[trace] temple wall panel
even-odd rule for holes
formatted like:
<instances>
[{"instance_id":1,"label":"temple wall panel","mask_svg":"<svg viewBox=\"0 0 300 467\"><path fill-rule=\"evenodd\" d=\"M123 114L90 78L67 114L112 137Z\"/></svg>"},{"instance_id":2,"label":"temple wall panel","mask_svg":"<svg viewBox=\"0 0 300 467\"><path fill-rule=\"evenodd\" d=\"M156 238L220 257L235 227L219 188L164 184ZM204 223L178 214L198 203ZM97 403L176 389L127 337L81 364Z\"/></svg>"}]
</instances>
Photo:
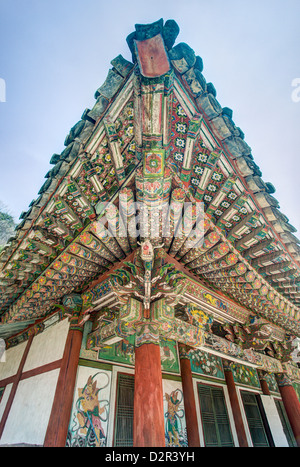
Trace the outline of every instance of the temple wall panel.
<instances>
[{"instance_id":1,"label":"temple wall panel","mask_svg":"<svg viewBox=\"0 0 300 467\"><path fill-rule=\"evenodd\" d=\"M18 370L22 357L26 347L27 342L23 342L15 347L10 348L5 351L5 361L0 363L0 381L10 377L16 374Z\"/></svg>"},{"instance_id":2,"label":"temple wall panel","mask_svg":"<svg viewBox=\"0 0 300 467\"><path fill-rule=\"evenodd\" d=\"M276 447L288 447L288 443L285 435L283 429L280 419L273 397L265 395L261 395L262 402L268 421L274 442Z\"/></svg>"},{"instance_id":3,"label":"temple wall panel","mask_svg":"<svg viewBox=\"0 0 300 467\"><path fill-rule=\"evenodd\" d=\"M104 346L99 352L86 351L82 346L81 357L84 366L79 366L71 416L67 445L77 445L116 446L116 432L118 396L118 383L120 374L134 377L134 341L130 335L129 338L111 345ZM167 339L160 339L161 357L166 446L188 446L183 392L179 366L177 345L175 341ZM199 390L198 386L221 390L225 403L232 445L239 446L238 434L235 425L234 416L226 383L222 357L199 349L193 349L190 353L191 365L201 447L206 445L204 431ZM280 399L279 389L272 374L266 375L272 396L263 396L259 380L259 376L256 368L239 362L232 362L231 367L249 447L253 445L241 393L245 391L257 395L262 401L275 446L279 447L288 445L275 403L275 398ZM89 386L97 395L90 410L96 414L93 419L94 429L90 428L89 422L83 427L86 421L88 406L83 407L84 399L89 392Z\"/></svg>"},{"instance_id":4,"label":"temple wall panel","mask_svg":"<svg viewBox=\"0 0 300 467\"><path fill-rule=\"evenodd\" d=\"M66 446L116 446L116 438L118 407L118 392L120 375L127 376L131 385L134 380L134 342L130 335L129 338L111 345L104 346L99 352L85 351L85 344L82 346L75 387ZM0 445L28 444L33 445L43 445L51 410L59 372L60 364L69 327L69 320L63 320L33 338L3 432ZM188 446L183 391L180 372L177 343L171 339L160 338L161 358L166 447ZM221 390L225 403L233 445L239 447L239 443L221 357L199 349L191 349L190 357L201 447L206 445L199 386L213 390ZM288 445L275 403L275 398L280 399L279 390L271 375L267 375L271 396L263 396L256 368L237 362L232 362L231 368L249 446L253 445L242 398L243 390L260 397L268 422L275 446L283 447ZM25 342L6 351L6 362L0 366L0 381L8 378L0 403L0 421L4 413L18 368L16 362L20 363L26 346ZM26 400L26 411L23 405Z\"/></svg>"},{"instance_id":5,"label":"temple wall panel","mask_svg":"<svg viewBox=\"0 0 300 467\"><path fill-rule=\"evenodd\" d=\"M84 447L104 447L108 445L108 429L111 401L112 371L92 366L79 366L76 380L72 410L70 420L67 441L67 446Z\"/></svg>"},{"instance_id":6,"label":"temple wall panel","mask_svg":"<svg viewBox=\"0 0 300 467\"><path fill-rule=\"evenodd\" d=\"M66 446L73 446L105 447L116 446L117 416L119 399L118 391L120 376L134 378L134 368L133 364L123 366L124 362L129 362L124 355L117 357L113 344L109 350L111 356L107 356L107 349L101 352L102 361L81 360L78 369ZM162 381L163 387L166 446L188 446L187 441L186 426L182 385L179 375L164 372ZM173 342L169 342L172 352L161 351L164 368L177 367L174 363L174 357L177 361L176 351L172 347ZM113 360L117 358L122 361L120 363ZM104 362L103 355L108 359ZM169 359L165 358L168 353Z\"/></svg>"},{"instance_id":7,"label":"temple wall panel","mask_svg":"<svg viewBox=\"0 0 300 467\"><path fill-rule=\"evenodd\" d=\"M23 371L28 371L33 369L50 363L58 360L62 358L65 344L69 327L69 323L67 319L64 320L48 328L42 333L35 336L29 351L24 367Z\"/></svg>"},{"instance_id":8,"label":"temple wall panel","mask_svg":"<svg viewBox=\"0 0 300 467\"><path fill-rule=\"evenodd\" d=\"M165 429L165 433L166 447L187 447L188 443L186 427L183 392L181 381L163 378L164 407Z\"/></svg>"},{"instance_id":9,"label":"temple wall panel","mask_svg":"<svg viewBox=\"0 0 300 467\"><path fill-rule=\"evenodd\" d=\"M2 423L3 432L0 441L1 445L14 444L43 445L45 435L50 415L62 358L70 322L66 319L47 328L42 332L34 336L31 342L25 341L6 350L4 361L0 363L0 387L3 391L0 400L0 428Z\"/></svg>"},{"instance_id":10,"label":"temple wall panel","mask_svg":"<svg viewBox=\"0 0 300 467\"><path fill-rule=\"evenodd\" d=\"M59 369L57 369L28 378L20 381L17 390L4 430L3 434L1 438L0 445L6 445L25 444L42 446L46 432L55 392Z\"/></svg>"}]
</instances>

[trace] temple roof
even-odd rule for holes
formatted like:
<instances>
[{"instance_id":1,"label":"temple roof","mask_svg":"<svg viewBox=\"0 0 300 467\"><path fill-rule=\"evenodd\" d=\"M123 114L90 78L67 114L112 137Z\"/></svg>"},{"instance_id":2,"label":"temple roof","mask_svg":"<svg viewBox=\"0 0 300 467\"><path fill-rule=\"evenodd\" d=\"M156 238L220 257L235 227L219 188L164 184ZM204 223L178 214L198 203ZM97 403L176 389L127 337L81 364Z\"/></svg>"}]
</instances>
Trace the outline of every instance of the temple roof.
<instances>
[{"instance_id":1,"label":"temple roof","mask_svg":"<svg viewBox=\"0 0 300 467\"><path fill-rule=\"evenodd\" d=\"M162 173L156 174L161 183L161 199L204 203L204 244L195 248L189 247L184 236L175 238L174 233L164 240L164 251L192 277L291 333L300 336L299 317L299 270L300 248L295 229L280 210L279 201L274 197L275 189L271 183L263 180L263 176L241 129L234 124L233 111L219 103L214 85L205 81L202 59L185 43L175 43L180 29L173 20L160 20L150 25L136 25L134 32L126 38L132 54L132 63L120 55L111 61L112 66L104 83L95 91L95 104L92 109L85 109L80 120L71 129L65 140L62 152L51 156L52 169L47 173L36 199L31 202L28 211L21 214L15 233L0 254L0 319L2 324L31 321L49 315L66 293L86 291L90 283L107 273L136 250L139 238L128 230L125 235L110 236L109 231L118 231L124 219L120 213L122 204L144 199L148 174L145 170L145 154L152 151L152 164L159 164L159 158L163 157ZM158 101L150 105L146 96L151 93Z\"/></svg>"}]
</instances>

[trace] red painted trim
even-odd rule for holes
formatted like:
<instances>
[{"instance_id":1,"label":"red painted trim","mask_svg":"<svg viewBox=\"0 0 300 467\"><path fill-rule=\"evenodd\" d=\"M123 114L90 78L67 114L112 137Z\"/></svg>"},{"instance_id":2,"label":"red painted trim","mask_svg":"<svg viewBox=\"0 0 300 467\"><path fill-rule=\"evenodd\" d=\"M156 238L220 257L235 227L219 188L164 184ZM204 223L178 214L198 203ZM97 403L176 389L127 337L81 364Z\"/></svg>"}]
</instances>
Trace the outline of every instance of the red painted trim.
<instances>
[{"instance_id":1,"label":"red painted trim","mask_svg":"<svg viewBox=\"0 0 300 467\"><path fill-rule=\"evenodd\" d=\"M232 372L229 370L225 370L224 373L231 405L233 416L240 447L249 447L246 434L243 420L239 402L238 398L235 384Z\"/></svg>"},{"instance_id":2,"label":"red painted trim","mask_svg":"<svg viewBox=\"0 0 300 467\"><path fill-rule=\"evenodd\" d=\"M22 380L39 375L53 370L56 369L60 368L62 363L62 359L60 359L44 365L27 371L23 373L22 374L20 380Z\"/></svg>"},{"instance_id":3,"label":"red painted trim","mask_svg":"<svg viewBox=\"0 0 300 467\"><path fill-rule=\"evenodd\" d=\"M16 375L15 375L8 377L0 381L0 387L4 387L8 385L9 384L14 383L16 379Z\"/></svg>"},{"instance_id":4,"label":"red painted trim","mask_svg":"<svg viewBox=\"0 0 300 467\"><path fill-rule=\"evenodd\" d=\"M119 374L120 374L118 371L117 376L115 390L115 399L114 416L114 422L113 433L112 446L116 445L115 444L115 440L116 424L116 420L117 402L118 395L117 392L118 388Z\"/></svg>"},{"instance_id":5,"label":"red painted trim","mask_svg":"<svg viewBox=\"0 0 300 467\"><path fill-rule=\"evenodd\" d=\"M270 396L271 394L266 380L262 379L260 379L260 383L263 394L263 395L267 395Z\"/></svg>"},{"instance_id":6,"label":"red painted trim","mask_svg":"<svg viewBox=\"0 0 300 467\"><path fill-rule=\"evenodd\" d=\"M62 360L62 359L55 361L35 368L22 373L20 379L21 380L23 380L46 372L51 371L55 369L60 368ZM15 382L17 378L17 374L14 375L6 378L2 380L0 380L0 387L4 387L10 384Z\"/></svg>"},{"instance_id":7,"label":"red painted trim","mask_svg":"<svg viewBox=\"0 0 300 467\"><path fill-rule=\"evenodd\" d=\"M190 360L186 358L181 358L180 361L181 374L183 393L185 413L188 442L188 447L200 447L200 443L198 422L196 408L195 397L193 383Z\"/></svg>"}]
</instances>

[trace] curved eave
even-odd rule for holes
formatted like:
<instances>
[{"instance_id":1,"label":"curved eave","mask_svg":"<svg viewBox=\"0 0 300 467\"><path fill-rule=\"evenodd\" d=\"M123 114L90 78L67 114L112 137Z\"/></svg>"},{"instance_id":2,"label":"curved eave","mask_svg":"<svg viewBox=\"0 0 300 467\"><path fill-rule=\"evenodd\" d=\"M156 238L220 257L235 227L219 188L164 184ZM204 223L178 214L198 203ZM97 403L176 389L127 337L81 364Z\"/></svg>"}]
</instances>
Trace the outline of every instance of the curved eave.
<instances>
[{"instance_id":1,"label":"curved eave","mask_svg":"<svg viewBox=\"0 0 300 467\"><path fill-rule=\"evenodd\" d=\"M17 226L15 236L1 253L0 289L2 293L1 322L27 319L31 309L34 316L44 316L59 301L61 296L74 290L83 290L90 281L107 271L137 248L130 240L106 243L94 224L101 215L104 201L113 203L125 186L135 193L134 177L141 162L138 140L142 123L135 107L135 93L134 80L141 64L136 49L132 48L134 64L119 56L114 59L105 82L95 93L95 107L84 111L82 118L71 130L65 141L65 150L60 154L54 154L49 162L55 166L49 172L36 200L32 202L27 213L21 213L22 222ZM202 60L185 44L174 45L174 36L170 43L164 25L154 26L153 33L161 32L175 78L174 83L174 95L184 108L189 123L196 113L202 116L200 135L208 154L218 151L222 153L218 168L223 163L226 182L234 175L237 197L247 196L248 212L240 221L245 224L252 211L258 215L258 223L251 226L242 235L238 235L238 223L226 229L226 208L216 217L217 208L206 205L206 214L211 230L219 235L219 242L208 251L213 252L216 246L224 243L237 259L237 264L244 265L248 274L228 276L213 275L214 269L198 273L198 277L217 288L243 305L261 310L267 318L290 330L297 330L299 325L299 240L293 235L294 229L279 210L277 201L272 195L273 189L270 183L265 183L241 131L232 120L232 111L217 103L215 87L204 79ZM180 175L182 164L175 166L170 157L167 163L173 176L172 189L179 187L184 191L187 199L194 201L196 191L190 180L184 184ZM257 236L251 246L243 247L243 239L252 234ZM68 194L80 202L81 211L65 199ZM118 150L124 157L117 169ZM69 217L71 224L62 222L61 215ZM182 262L182 258L170 250L169 254ZM256 228L264 231L263 238L256 234ZM130 151L131 142L135 144L135 149ZM245 286L244 292L240 293L241 285ZM45 302L43 307L40 302L42 296ZM114 127L120 124L121 132ZM228 207L228 211L233 207L234 201Z\"/></svg>"}]
</instances>

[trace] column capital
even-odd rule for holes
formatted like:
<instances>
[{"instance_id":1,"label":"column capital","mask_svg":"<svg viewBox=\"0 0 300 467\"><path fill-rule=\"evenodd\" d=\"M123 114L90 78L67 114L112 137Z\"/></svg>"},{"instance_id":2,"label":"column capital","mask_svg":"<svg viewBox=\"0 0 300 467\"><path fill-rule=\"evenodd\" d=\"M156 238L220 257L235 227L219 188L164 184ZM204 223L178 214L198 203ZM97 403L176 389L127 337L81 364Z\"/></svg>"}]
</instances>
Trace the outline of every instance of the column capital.
<instances>
[{"instance_id":1,"label":"column capital","mask_svg":"<svg viewBox=\"0 0 300 467\"><path fill-rule=\"evenodd\" d=\"M234 362L233 361L222 358L223 367L224 371L230 371L232 370L231 367Z\"/></svg>"},{"instance_id":2,"label":"column capital","mask_svg":"<svg viewBox=\"0 0 300 467\"><path fill-rule=\"evenodd\" d=\"M188 360L190 359L189 354L189 353L191 349L192 348L184 344L179 342L178 345L179 352L179 356L180 360L186 359Z\"/></svg>"},{"instance_id":3,"label":"column capital","mask_svg":"<svg viewBox=\"0 0 300 467\"><path fill-rule=\"evenodd\" d=\"M62 303L65 308L69 311L70 330L77 330L82 332L83 330L83 324L84 323L80 324L80 318L82 310L83 301L81 296L82 295L78 294L73 294L65 295L62 300Z\"/></svg>"},{"instance_id":4,"label":"column capital","mask_svg":"<svg viewBox=\"0 0 300 467\"><path fill-rule=\"evenodd\" d=\"M43 323L37 323L28 330L28 335L27 333L28 339L31 335L35 336L44 330L44 326Z\"/></svg>"},{"instance_id":5,"label":"column capital","mask_svg":"<svg viewBox=\"0 0 300 467\"><path fill-rule=\"evenodd\" d=\"M290 377L288 376L286 372L282 372L284 373L275 373L276 380L279 387L290 386L292 386L292 381Z\"/></svg>"},{"instance_id":6,"label":"column capital","mask_svg":"<svg viewBox=\"0 0 300 467\"><path fill-rule=\"evenodd\" d=\"M257 371L261 387L262 390L264 395L268 395L269 396L271 395L267 379L267 374L269 373L263 370L259 369Z\"/></svg>"},{"instance_id":7,"label":"column capital","mask_svg":"<svg viewBox=\"0 0 300 467\"><path fill-rule=\"evenodd\" d=\"M74 318L76 317L70 319L70 325L69 329L73 331L78 331L83 332L83 330L84 326L78 322L78 318Z\"/></svg>"},{"instance_id":8,"label":"column capital","mask_svg":"<svg viewBox=\"0 0 300 467\"><path fill-rule=\"evenodd\" d=\"M142 323L137 325L136 330L135 346L136 348L140 347L145 344L152 344L159 345L159 324L158 324L151 322L144 322Z\"/></svg>"},{"instance_id":9,"label":"column capital","mask_svg":"<svg viewBox=\"0 0 300 467\"><path fill-rule=\"evenodd\" d=\"M62 302L65 307L71 310L81 310L83 302L82 296L80 294L76 294L75 293L66 295L62 298Z\"/></svg>"},{"instance_id":10,"label":"column capital","mask_svg":"<svg viewBox=\"0 0 300 467\"><path fill-rule=\"evenodd\" d=\"M268 372L264 371L266 370L257 369L258 376L260 380L266 380L266 379Z\"/></svg>"}]
</instances>

